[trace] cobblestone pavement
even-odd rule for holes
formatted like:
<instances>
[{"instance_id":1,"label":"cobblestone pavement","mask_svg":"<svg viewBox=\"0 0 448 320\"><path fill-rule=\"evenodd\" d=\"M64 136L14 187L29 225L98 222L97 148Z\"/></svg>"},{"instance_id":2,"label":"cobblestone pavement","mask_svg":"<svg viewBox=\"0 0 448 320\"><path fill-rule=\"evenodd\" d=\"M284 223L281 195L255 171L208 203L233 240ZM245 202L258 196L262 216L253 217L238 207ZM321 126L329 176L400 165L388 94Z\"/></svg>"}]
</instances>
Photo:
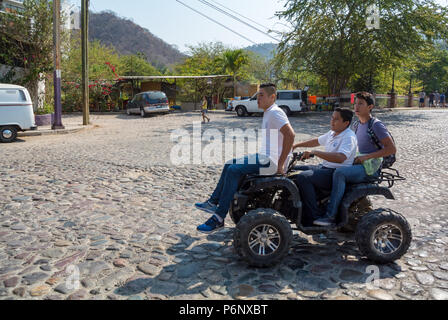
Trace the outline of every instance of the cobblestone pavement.
<instances>
[{"instance_id":1,"label":"cobblestone pavement","mask_svg":"<svg viewBox=\"0 0 448 320\"><path fill-rule=\"evenodd\" d=\"M0 144L0 299L300 299L448 299L447 215L448 207L448 112L444 110L379 112L377 116L386 123L393 134L399 150L396 166L407 179L392 188L396 201L373 198L374 207L386 206L405 214L413 229L413 242L407 254L394 264L378 265L381 279L376 287L368 287L366 281L371 275L367 267L373 263L362 258L353 239L345 234L332 233L322 236L307 236L296 231L290 254L281 264L269 269L248 268L232 248L233 223L228 218L224 230L211 235L198 234L195 227L207 219L207 214L193 208L193 203L205 200L217 183L222 166L201 164L177 166L170 165L170 153L174 144L170 138L172 130L181 128L193 132L193 122L201 119L198 113L173 114L142 119L136 116L116 115L91 115L93 127L74 134L58 136L24 137L14 144ZM297 142L324 133L329 129L330 113L291 116ZM203 125L201 129L258 128L261 124L261 117L239 118L232 114L211 113L212 123ZM64 116L64 123L81 123L81 116Z\"/></svg>"}]
</instances>

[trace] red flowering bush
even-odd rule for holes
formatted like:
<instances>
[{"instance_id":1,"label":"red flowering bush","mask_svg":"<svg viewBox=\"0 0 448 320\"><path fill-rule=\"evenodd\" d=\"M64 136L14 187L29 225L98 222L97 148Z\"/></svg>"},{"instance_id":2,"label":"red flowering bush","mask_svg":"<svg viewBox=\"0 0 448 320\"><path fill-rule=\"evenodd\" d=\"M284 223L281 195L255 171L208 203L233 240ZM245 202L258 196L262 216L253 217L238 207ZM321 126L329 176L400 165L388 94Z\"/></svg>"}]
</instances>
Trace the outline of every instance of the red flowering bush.
<instances>
[{"instance_id":1,"label":"red flowering bush","mask_svg":"<svg viewBox=\"0 0 448 320\"><path fill-rule=\"evenodd\" d=\"M71 82L63 81L61 85L61 100L63 112L77 112L82 110L82 93L80 84L76 82Z\"/></svg>"},{"instance_id":2,"label":"red flowering bush","mask_svg":"<svg viewBox=\"0 0 448 320\"><path fill-rule=\"evenodd\" d=\"M119 92L118 88L114 87L114 80L98 80L89 83L89 95L90 109L93 111L110 111L116 103L113 102L119 100ZM80 84L81 81L77 82L71 82L67 81L62 83L62 91L63 109L65 112L82 111L82 88ZM109 62L105 62L117 80L120 80L116 70L116 67Z\"/></svg>"}]
</instances>

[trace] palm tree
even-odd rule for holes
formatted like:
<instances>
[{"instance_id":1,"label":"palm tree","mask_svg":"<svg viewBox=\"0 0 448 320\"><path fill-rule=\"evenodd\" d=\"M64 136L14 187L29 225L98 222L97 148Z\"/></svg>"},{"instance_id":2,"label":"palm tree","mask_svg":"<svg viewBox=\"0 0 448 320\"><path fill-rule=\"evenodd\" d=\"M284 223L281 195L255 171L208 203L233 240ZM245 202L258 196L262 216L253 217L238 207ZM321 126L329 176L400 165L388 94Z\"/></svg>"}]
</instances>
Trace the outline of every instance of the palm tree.
<instances>
[{"instance_id":1,"label":"palm tree","mask_svg":"<svg viewBox=\"0 0 448 320\"><path fill-rule=\"evenodd\" d=\"M241 49L235 50L228 50L224 51L222 55L218 58L218 62L226 73L231 73L233 78L234 96L236 96L236 76L240 69L249 62L249 59L247 53Z\"/></svg>"}]
</instances>

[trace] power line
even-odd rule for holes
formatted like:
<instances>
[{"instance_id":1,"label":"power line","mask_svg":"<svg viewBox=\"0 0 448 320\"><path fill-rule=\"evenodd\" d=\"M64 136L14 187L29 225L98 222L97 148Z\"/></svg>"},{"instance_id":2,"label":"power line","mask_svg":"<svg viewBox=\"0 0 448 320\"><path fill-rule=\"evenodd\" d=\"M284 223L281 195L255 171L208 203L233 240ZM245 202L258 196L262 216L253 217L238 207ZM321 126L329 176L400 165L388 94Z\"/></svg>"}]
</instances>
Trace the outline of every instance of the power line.
<instances>
[{"instance_id":1,"label":"power line","mask_svg":"<svg viewBox=\"0 0 448 320\"><path fill-rule=\"evenodd\" d=\"M204 17L232 32L235 34L256 45L256 43L243 35L233 30L208 16L193 8L187 5L179 0L176 0L177 2L194 11Z\"/></svg>"},{"instance_id":2,"label":"power line","mask_svg":"<svg viewBox=\"0 0 448 320\"><path fill-rule=\"evenodd\" d=\"M220 12L232 18L233 19L238 21L261 33L273 39L278 42L280 41L267 33L254 26L239 18L216 6L205 0L197 0L200 2L207 5Z\"/></svg>"},{"instance_id":3,"label":"power line","mask_svg":"<svg viewBox=\"0 0 448 320\"><path fill-rule=\"evenodd\" d=\"M220 6L241 17L248 20L257 25L267 30L269 29L259 23L237 12L231 9L216 1L212 0L211 1Z\"/></svg>"}]
</instances>

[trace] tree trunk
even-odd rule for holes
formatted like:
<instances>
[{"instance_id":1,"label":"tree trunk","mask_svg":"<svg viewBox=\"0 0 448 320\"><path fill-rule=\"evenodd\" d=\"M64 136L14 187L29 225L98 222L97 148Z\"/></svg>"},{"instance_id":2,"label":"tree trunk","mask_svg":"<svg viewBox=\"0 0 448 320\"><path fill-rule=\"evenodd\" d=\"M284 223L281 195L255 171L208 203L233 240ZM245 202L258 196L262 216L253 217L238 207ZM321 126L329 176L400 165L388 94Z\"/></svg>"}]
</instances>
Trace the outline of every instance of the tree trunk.
<instances>
[{"instance_id":1,"label":"tree trunk","mask_svg":"<svg viewBox=\"0 0 448 320\"><path fill-rule=\"evenodd\" d=\"M33 104L33 109L35 113L40 107L41 109L42 105L39 100L39 82L38 80L34 80L30 82L26 85L26 86L28 90Z\"/></svg>"},{"instance_id":2,"label":"tree trunk","mask_svg":"<svg viewBox=\"0 0 448 320\"><path fill-rule=\"evenodd\" d=\"M233 78L233 87L234 91L233 93L233 97L236 97L236 77L234 73Z\"/></svg>"}]
</instances>

